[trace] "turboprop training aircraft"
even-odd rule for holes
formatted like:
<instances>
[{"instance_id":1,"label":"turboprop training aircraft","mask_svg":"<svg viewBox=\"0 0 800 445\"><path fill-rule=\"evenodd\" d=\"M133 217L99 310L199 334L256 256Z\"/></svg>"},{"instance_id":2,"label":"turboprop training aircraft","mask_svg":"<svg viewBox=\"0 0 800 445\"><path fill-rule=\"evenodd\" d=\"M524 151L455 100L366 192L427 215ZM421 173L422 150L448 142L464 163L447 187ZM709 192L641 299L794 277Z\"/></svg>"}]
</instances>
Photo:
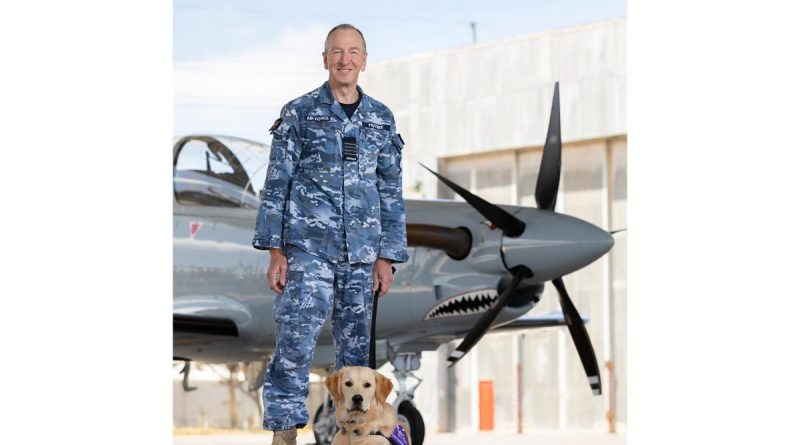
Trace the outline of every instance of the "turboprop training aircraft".
<instances>
[{"instance_id":1,"label":"turboprop training aircraft","mask_svg":"<svg viewBox=\"0 0 800 445\"><path fill-rule=\"evenodd\" d=\"M377 315L376 354L378 366L390 361L398 385L395 405L400 419L409 427L414 445L423 444L425 423L414 405L414 392L422 381L413 374L420 366L421 352L462 337L462 342L448 357L452 367L490 330L567 325L594 393L601 394L600 372L587 330L562 281L562 276L581 269L607 253L615 243L610 233L585 221L554 212L561 171L559 92L556 82L547 135L535 191L537 208L491 204L437 173L431 172L467 202L440 200L405 200L410 260L396 266L395 281L388 294L380 298ZM253 184L263 184L270 150L263 144L231 137L195 135L180 138L174 143L173 359L186 362L183 389L187 389L191 361L210 363L262 362L261 373L251 381L251 390L259 388L275 342L272 310L275 294L268 288L265 277L269 256L251 246L259 195ZM329 319L319 338L313 361L314 371L324 374L334 360ZM539 302L546 282L552 282L558 292L563 314L524 315ZM313 419L317 443L329 444L336 427L324 402ZM407 378L414 378L417 382L411 387Z\"/></svg>"}]
</instances>

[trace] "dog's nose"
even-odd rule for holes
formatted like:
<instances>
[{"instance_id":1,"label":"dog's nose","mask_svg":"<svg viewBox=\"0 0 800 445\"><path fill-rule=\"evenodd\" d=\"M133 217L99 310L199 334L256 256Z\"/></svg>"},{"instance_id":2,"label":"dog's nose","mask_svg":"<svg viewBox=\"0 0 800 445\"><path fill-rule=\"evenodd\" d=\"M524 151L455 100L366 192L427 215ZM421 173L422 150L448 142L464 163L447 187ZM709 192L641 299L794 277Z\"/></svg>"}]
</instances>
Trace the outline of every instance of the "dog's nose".
<instances>
[{"instance_id":1,"label":"dog's nose","mask_svg":"<svg viewBox=\"0 0 800 445\"><path fill-rule=\"evenodd\" d=\"M352 398L353 402L359 404L363 402L363 396L359 395L354 395Z\"/></svg>"}]
</instances>

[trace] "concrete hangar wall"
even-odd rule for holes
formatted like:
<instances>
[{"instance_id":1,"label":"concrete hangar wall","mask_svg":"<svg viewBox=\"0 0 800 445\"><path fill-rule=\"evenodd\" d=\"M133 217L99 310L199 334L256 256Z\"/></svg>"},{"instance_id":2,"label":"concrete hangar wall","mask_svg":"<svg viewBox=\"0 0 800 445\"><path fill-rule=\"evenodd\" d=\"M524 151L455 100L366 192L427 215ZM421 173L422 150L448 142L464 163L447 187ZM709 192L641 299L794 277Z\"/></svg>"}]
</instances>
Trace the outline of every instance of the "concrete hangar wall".
<instances>
[{"instance_id":1,"label":"concrete hangar wall","mask_svg":"<svg viewBox=\"0 0 800 445\"><path fill-rule=\"evenodd\" d=\"M557 211L578 217L611 231L626 227L626 155L627 151L626 108L626 18L610 20L368 65L360 80L366 91L392 108L406 144L403 161L405 197L410 198L453 198L453 194L416 162L433 167L461 185L491 202L535 206L534 191L550 111L554 82L560 81L561 122L563 146L561 187ZM592 321L587 325L603 374L604 395L592 396L576 350L566 329L558 328L489 335L453 369L443 372L448 347L424 353L420 373L429 389L417 391L417 402L429 427L444 431L475 431L481 423L479 386L490 381L494 391L494 430L511 431L624 428L627 416L626 287L626 235L621 232L611 253L580 271L565 277L565 283L578 309ZM555 290L548 285L535 314L560 309Z\"/></svg>"}]
</instances>

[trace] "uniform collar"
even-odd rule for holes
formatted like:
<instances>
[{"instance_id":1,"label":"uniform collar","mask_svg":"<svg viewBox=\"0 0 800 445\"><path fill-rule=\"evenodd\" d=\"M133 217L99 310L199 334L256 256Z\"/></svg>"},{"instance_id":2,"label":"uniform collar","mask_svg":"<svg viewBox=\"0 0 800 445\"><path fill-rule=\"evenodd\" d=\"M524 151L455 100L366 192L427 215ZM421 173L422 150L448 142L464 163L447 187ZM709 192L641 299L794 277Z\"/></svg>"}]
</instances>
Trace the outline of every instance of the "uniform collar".
<instances>
[{"instance_id":1,"label":"uniform collar","mask_svg":"<svg viewBox=\"0 0 800 445\"><path fill-rule=\"evenodd\" d=\"M346 115L340 105L335 105L336 101L332 94L328 81L325 81L320 89L319 100L321 104L328 104L331 108L333 113L342 120L346 120ZM363 120L365 113L372 109L372 105L370 100L361 87L357 85L356 87L361 96L361 100L358 107L350 120Z\"/></svg>"}]
</instances>

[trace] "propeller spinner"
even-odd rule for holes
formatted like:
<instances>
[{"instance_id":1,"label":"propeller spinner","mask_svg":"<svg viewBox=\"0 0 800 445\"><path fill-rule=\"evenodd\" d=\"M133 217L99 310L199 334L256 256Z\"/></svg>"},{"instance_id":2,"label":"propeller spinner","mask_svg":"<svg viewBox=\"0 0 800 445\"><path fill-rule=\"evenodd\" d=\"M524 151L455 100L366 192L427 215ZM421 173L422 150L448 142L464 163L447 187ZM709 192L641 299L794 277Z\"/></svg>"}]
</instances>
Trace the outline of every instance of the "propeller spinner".
<instances>
[{"instance_id":1,"label":"propeller spinner","mask_svg":"<svg viewBox=\"0 0 800 445\"><path fill-rule=\"evenodd\" d=\"M535 192L538 212L547 211L550 223L580 225L581 229L570 233L581 233L583 239L560 243L565 246L588 245L592 247L569 255L563 267L555 268L561 275L554 275L552 270L538 272L536 267L528 267L524 262L526 255L518 253L534 246L542 244L536 233L537 229L526 230L525 222L496 205L488 202L441 175L423 166L434 174L493 224L502 230L504 235L504 252L506 239L510 238L514 255L507 255L502 252L506 266L513 275L512 283L489 310L482 315L458 347L453 351L448 359L451 367L458 362L483 336L491 327L492 323L506 306L523 279L531 276L545 280L552 280L559 294L563 314L594 394L601 394L602 390L596 356L587 331L579 314L568 294L562 279L563 274L576 270L595 260L607 252L613 244L613 238L605 231L585 222L554 212L556 204L561 172L561 145L559 87L556 81L547 134ZM560 249L559 244L555 243L549 248ZM529 235L532 243L527 242L525 235Z\"/></svg>"}]
</instances>

